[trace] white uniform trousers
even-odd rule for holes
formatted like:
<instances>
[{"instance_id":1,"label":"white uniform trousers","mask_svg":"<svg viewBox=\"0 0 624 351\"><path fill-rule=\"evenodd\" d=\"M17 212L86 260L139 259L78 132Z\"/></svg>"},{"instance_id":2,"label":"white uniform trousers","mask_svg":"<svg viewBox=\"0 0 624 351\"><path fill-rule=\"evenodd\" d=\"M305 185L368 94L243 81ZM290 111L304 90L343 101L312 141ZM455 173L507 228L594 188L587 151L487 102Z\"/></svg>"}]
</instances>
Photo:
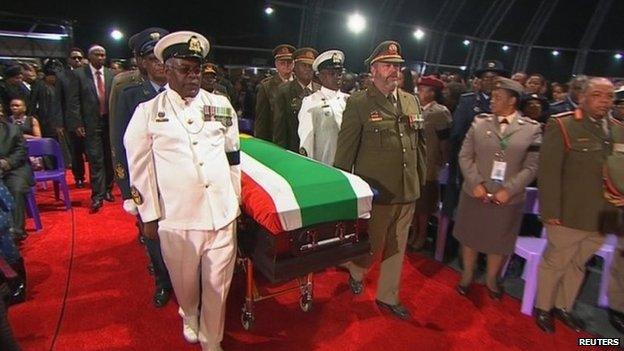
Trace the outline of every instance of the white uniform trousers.
<instances>
[{"instance_id":1,"label":"white uniform trousers","mask_svg":"<svg viewBox=\"0 0 624 351\"><path fill-rule=\"evenodd\" d=\"M223 338L226 301L235 265L236 253L235 220L220 230L180 230L164 228L159 228L158 232L164 261L170 274L172 284L179 306L186 317L199 316L199 339L203 350L209 350L218 349L219 345ZM201 296L201 311L199 310L200 302Z\"/></svg>"}]
</instances>

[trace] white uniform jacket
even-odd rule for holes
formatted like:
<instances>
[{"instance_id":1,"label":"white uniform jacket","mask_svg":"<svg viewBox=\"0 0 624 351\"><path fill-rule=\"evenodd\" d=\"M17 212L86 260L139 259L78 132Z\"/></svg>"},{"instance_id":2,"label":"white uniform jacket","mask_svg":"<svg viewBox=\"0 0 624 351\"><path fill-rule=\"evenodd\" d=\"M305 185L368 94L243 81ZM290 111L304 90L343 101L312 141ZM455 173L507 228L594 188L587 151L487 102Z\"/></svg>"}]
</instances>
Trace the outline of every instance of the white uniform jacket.
<instances>
[{"instance_id":1,"label":"white uniform jacket","mask_svg":"<svg viewBox=\"0 0 624 351\"><path fill-rule=\"evenodd\" d=\"M128 161L132 197L144 222L159 220L160 227L184 230L220 230L239 216L240 180L239 152L240 148L237 115L226 97L201 90L195 98L185 99L167 86L167 90L137 107L125 133L124 138Z\"/></svg>"},{"instance_id":2,"label":"white uniform jacket","mask_svg":"<svg viewBox=\"0 0 624 351\"><path fill-rule=\"evenodd\" d=\"M309 157L328 165L333 165L337 144L338 134L342 121L342 115L346 105L346 101L349 95L338 91L334 91L321 86L320 90L304 98L302 104L298 117L299 121L298 133L300 141L300 152Z\"/></svg>"}]
</instances>

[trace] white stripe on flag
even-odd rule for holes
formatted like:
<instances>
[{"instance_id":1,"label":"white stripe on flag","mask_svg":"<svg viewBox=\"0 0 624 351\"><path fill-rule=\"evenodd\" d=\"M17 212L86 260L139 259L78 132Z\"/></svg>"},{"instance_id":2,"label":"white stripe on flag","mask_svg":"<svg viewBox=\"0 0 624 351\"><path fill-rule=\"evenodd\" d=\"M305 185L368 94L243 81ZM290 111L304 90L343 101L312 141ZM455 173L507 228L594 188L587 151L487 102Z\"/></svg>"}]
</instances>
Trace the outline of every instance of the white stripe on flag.
<instances>
[{"instance_id":1,"label":"white stripe on flag","mask_svg":"<svg viewBox=\"0 0 624 351\"><path fill-rule=\"evenodd\" d=\"M270 195L275 205L282 228L287 231L300 228L302 227L302 220L300 208L293 191L290 185L283 177L245 153L241 151L241 169Z\"/></svg>"},{"instance_id":2,"label":"white stripe on flag","mask_svg":"<svg viewBox=\"0 0 624 351\"><path fill-rule=\"evenodd\" d=\"M358 212L358 218L370 218L370 211L372 210L372 206L373 194L372 190L368 184L358 176L341 170L343 174L348 180L357 198Z\"/></svg>"}]
</instances>

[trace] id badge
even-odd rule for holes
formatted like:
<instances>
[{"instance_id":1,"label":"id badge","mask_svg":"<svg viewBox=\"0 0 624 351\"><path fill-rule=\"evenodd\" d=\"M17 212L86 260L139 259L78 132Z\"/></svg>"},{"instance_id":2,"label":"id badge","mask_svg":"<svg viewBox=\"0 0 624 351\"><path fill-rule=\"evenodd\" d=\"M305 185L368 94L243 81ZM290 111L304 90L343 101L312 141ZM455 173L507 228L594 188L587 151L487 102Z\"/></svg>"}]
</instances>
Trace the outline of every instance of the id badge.
<instances>
[{"instance_id":1,"label":"id badge","mask_svg":"<svg viewBox=\"0 0 624 351\"><path fill-rule=\"evenodd\" d=\"M493 164L491 176L491 179L495 181L503 182L505 178L506 168L506 162L498 161L494 161Z\"/></svg>"}]
</instances>

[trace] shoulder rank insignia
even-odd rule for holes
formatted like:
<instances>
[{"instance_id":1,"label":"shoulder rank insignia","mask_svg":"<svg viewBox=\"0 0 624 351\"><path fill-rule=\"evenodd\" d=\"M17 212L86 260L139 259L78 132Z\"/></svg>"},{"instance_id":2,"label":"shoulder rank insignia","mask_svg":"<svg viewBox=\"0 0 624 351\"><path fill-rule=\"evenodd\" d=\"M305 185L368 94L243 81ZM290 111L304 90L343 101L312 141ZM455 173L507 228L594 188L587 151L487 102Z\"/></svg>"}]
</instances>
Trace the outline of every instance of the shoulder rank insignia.
<instances>
[{"instance_id":1,"label":"shoulder rank insignia","mask_svg":"<svg viewBox=\"0 0 624 351\"><path fill-rule=\"evenodd\" d=\"M121 163L117 163L115 167L115 172L118 179L124 179L126 178L126 174L125 169L122 165Z\"/></svg>"},{"instance_id":2,"label":"shoulder rank insignia","mask_svg":"<svg viewBox=\"0 0 624 351\"><path fill-rule=\"evenodd\" d=\"M165 117L165 113L163 112L159 112L158 111L157 116L155 119L156 122L167 122L169 121L168 118Z\"/></svg>"},{"instance_id":3,"label":"shoulder rank insignia","mask_svg":"<svg viewBox=\"0 0 624 351\"><path fill-rule=\"evenodd\" d=\"M143 199L141 194L138 189L134 186L132 186L130 190L131 192L131 196L133 200L133 202L137 205L142 205L143 203Z\"/></svg>"}]
</instances>

